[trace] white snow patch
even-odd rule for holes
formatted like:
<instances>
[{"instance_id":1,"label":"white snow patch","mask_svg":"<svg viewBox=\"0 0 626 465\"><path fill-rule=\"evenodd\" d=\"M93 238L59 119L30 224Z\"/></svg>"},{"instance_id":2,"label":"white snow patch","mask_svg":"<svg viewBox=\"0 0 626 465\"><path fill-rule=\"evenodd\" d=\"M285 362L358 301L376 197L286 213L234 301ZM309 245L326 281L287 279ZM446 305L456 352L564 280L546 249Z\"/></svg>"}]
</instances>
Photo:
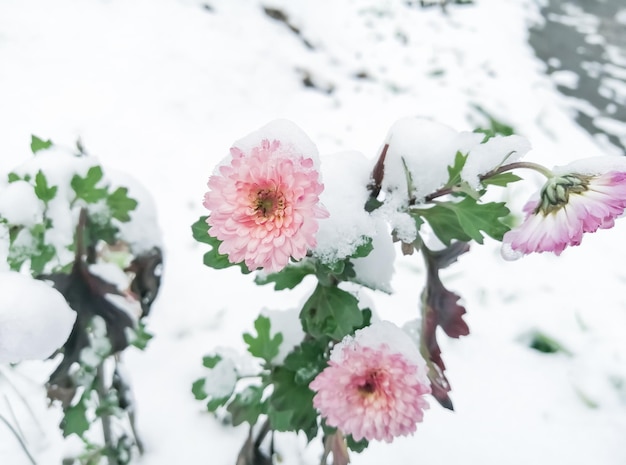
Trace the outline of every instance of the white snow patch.
<instances>
[{"instance_id":1,"label":"white snow patch","mask_svg":"<svg viewBox=\"0 0 626 465\"><path fill-rule=\"evenodd\" d=\"M373 237L373 250L365 257L352 259L357 281L373 289L378 289L388 293L392 293L391 280L393 275L396 255L395 248L390 232L387 225L381 218L376 221L376 233Z\"/></svg>"},{"instance_id":2,"label":"white snow patch","mask_svg":"<svg viewBox=\"0 0 626 465\"><path fill-rule=\"evenodd\" d=\"M395 122L390 129L384 143L388 145L384 168L384 175L382 185L384 190L403 199L405 204L412 198L420 199L441 187L448 179L447 167L453 164L456 153L459 148L457 131L448 126L425 119L410 117L406 117Z\"/></svg>"},{"instance_id":3,"label":"white snow patch","mask_svg":"<svg viewBox=\"0 0 626 465\"><path fill-rule=\"evenodd\" d=\"M571 89L575 89L578 87L580 76L574 72L570 70L557 70L550 74L551 78L555 83L556 85L564 87Z\"/></svg>"},{"instance_id":4,"label":"white snow patch","mask_svg":"<svg viewBox=\"0 0 626 465\"><path fill-rule=\"evenodd\" d=\"M234 361L229 358L222 358L209 372L209 374L205 376L205 383L204 387L206 394L214 398L221 398L230 395L234 390L237 380L237 371Z\"/></svg>"},{"instance_id":5,"label":"white snow patch","mask_svg":"<svg viewBox=\"0 0 626 465\"><path fill-rule=\"evenodd\" d=\"M272 359L272 363L279 365L283 364L285 358L295 347L301 343L304 338L305 334L303 330L299 316L300 310L296 308L285 310L276 310L264 309L261 313L270 319L270 334L272 338L278 333L282 334L283 340L279 348L278 354Z\"/></svg>"},{"instance_id":6,"label":"white snow patch","mask_svg":"<svg viewBox=\"0 0 626 465\"><path fill-rule=\"evenodd\" d=\"M61 294L46 283L12 271L0 272L0 335L0 363L11 363L25 360L44 359L48 357L65 342L69 335L77 314L71 309Z\"/></svg>"},{"instance_id":7,"label":"white snow patch","mask_svg":"<svg viewBox=\"0 0 626 465\"><path fill-rule=\"evenodd\" d=\"M0 216L6 219L11 225L21 225L29 227L41 222L43 213L43 202L35 196L34 187L28 182L21 180L10 183L5 186L0 186L2 190L2 195L0 195Z\"/></svg>"},{"instance_id":8,"label":"white snow patch","mask_svg":"<svg viewBox=\"0 0 626 465\"><path fill-rule=\"evenodd\" d=\"M250 152L253 148L258 147L263 140L273 141L275 140L280 141L281 145L278 153L300 154L305 159L309 158L313 160L315 168L319 170L319 156L317 147L305 132L301 128L291 121L284 119L277 119L263 126L257 130L238 140L232 146L246 153ZM224 161L230 163L230 155ZM220 168L218 164L215 173Z\"/></svg>"},{"instance_id":9,"label":"white snow patch","mask_svg":"<svg viewBox=\"0 0 626 465\"><path fill-rule=\"evenodd\" d=\"M128 196L138 202L137 207L129 213L130 221L124 222L114 220L119 230L121 239L128 243L134 255L139 255L147 252L156 247L163 250L162 230L159 223L156 204L152 195L135 177L127 173L107 167L105 172L111 180L111 192L120 186L128 189Z\"/></svg>"},{"instance_id":10,"label":"white snow patch","mask_svg":"<svg viewBox=\"0 0 626 465\"><path fill-rule=\"evenodd\" d=\"M612 156L599 156L580 159L564 165L553 168L553 173L557 175L572 173L575 173L589 175L597 175L612 171L617 171L626 172L626 157L620 156Z\"/></svg>"},{"instance_id":11,"label":"white snow patch","mask_svg":"<svg viewBox=\"0 0 626 465\"><path fill-rule=\"evenodd\" d=\"M497 167L503 164L517 161L523 157L531 148L530 142L524 137L517 135L504 136L496 135L485 142L477 145L469 151L467 160L461 174L462 178L468 182L474 188L478 188L480 183L479 179L479 175L484 174Z\"/></svg>"},{"instance_id":12,"label":"white snow patch","mask_svg":"<svg viewBox=\"0 0 626 465\"><path fill-rule=\"evenodd\" d=\"M364 206L369 196L367 186L370 180L371 168L369 160L359 152L341 152L322 157L321 168L324 180L324 190L320 198L330 213L329 217L319 221L319 229L317 235L317 245L313 252L314 256L327 263L331 263L344 258L354 253L358 246L364 243L367 237L373 237L376 233L375 222L369 213L364 210Z\"/></svg>"}]
</instances>

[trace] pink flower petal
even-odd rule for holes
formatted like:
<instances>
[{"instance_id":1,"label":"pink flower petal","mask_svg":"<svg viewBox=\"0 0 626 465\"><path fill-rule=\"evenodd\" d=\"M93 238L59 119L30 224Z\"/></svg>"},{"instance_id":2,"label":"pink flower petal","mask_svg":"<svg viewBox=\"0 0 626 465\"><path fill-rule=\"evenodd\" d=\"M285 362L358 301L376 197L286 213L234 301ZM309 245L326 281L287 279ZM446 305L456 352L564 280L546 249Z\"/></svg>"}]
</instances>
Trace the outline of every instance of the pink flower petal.
<instances>
[{"instance_id":1,"label":"pink flower petal","mask_svg":"<svg viewBox=\"0 0 626 465\"><path fill-rule=\"evenodd\" d=\"M423 411L429 407L424 395L432 392L426 374L426 368L417 348L408 335L391 323L381 322L358 331L355 338L347 337L333 349L329 366L310 383L310 388L316 392L313 403L325 419L327 424L338 428L358 441L362 439L392 441L394 437L412 434L423 417ZM393 332L393 338L388 344L380 341L370 345L377 338L370 335L382 328L385 333Z\"/></svg>"},{"instance_id":2,"label":"pink flower petal","mask_svg":"<svg viewBox=\"0 0 626 465\"><path fill-rule=\"evenodd\" d=\"M286 266L291 258L302 259L310 248L316 246L317 220L328 216L327 211L319 203L319 195L323 190L313 160L293 151L290 147L283 146L280 141L265 139L246 153L237 147L232 147L230 164L220 166L215 175L211 176L208 182L209 191L205 195L203 205L212 212L207 220L210 235L222 241L219 251L227 255L232 263L244 262L250 270L262 268L269 272L276 272Z\"/></svg>"},{"instance_id":3,"label":"pink flower petal","mask_svg":"<svg viewBox=\"0 0 626 465\"><path fill-rule=\"evenodd\" d=\"M581 191L572 190L567 196L567 202L557 205L550 204L549 212L542 210L542 200L528 202L524 209L527 215L525 221L518 227L506 233L503 238L503 251L507 251L505 255L517 258L510 251L526 254L534 252L552 252L558 255L568 246L576 246L580 244L584 233L592 233L598 230L613 227L615 219L623 214L626 207L626 172L609 172L604 174L593 176L585 176L586 188Z\"/></svg>"}]
</instances>

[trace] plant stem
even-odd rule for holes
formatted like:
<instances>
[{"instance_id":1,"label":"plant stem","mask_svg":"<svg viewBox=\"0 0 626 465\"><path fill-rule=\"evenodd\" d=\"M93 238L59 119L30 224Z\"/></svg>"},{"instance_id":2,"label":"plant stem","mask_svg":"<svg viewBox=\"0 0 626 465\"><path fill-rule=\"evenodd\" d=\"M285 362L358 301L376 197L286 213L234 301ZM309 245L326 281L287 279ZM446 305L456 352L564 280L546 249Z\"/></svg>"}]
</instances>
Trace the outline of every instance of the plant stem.
<instances>
[{"instance_id":1,"label":"plant stem","mask_svg":"<svg viewBox=\"0 0 626 465\"><path fill-rule=\"evenodd\" d=\"M522 168L525 169L530 169L540 173L547 178L553 178L555 174L544 166L537 163L531 162L514 162L512 163L500 166L484 174L479 176L479 178L481 181L490 177L509 171Z\"/></svg>"},{"instance_id":2,"label":"plant stem","mask_svg":"<svg viewBox=\"0 0 626 465\"><path fill-rule=\"evenodd\" d=\"M113 438L111 426L111 417L105 410L101 416L105 448L112 452L116 449L113 443ZM101 401L106 398L107 391L104 378L104 362L97 366L96 383L98 396ZM113 455L107 454L109 465L119 465L117 458Z\"/></svg>"},{"instance_id":3,"label":"plant stem","mask_svg":"<svg viewBox=\"0 0 626 465\"><path fill-rule=\"evenodd\" d=\"M548 179L554 177L554 173L542 165L532 162L515 162L500 166L484 174L479 176L480 182L491 177L516 169L530 169L540 173ZM428 202L448 194L458 191L458 186L451 186L442 188L424 197L424 202ZM409 204L411 205L415 203L413 199L409 199Z\"/></svg>"}]
</instances>

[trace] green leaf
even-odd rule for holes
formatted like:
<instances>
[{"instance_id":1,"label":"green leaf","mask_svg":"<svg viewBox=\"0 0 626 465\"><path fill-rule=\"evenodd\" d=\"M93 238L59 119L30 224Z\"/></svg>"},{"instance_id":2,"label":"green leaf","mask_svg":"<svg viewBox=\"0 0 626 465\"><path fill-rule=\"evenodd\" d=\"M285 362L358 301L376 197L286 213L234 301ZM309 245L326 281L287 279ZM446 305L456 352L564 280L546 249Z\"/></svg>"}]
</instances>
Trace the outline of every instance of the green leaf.
<instances>
[{"instance_id":1,"label":"green leaf","mask_svg":"<svg viewBox=\"0 0 626 465\"><path fill-rule=\"evenodd\" d=\"M207 368L212 369L222 360L222 358L219 354L215 354L217 355L205 356L203 357L202 362L203 366Z\"/></svg>"},{"instance_id":2,"label":"green leaf","mask_svg":"<svg viewBox=\"0 0 626 465\"><path fill-rule=\"evenodd\" d=\"M330 274L333 275L341 275L345 268L346 264L346 260L340 260L330 263L319 263L317 268L316 273L319 279L323 281L326 275Z\"/></svg>"},{"instance_id":3,"label":"green leaf","mask_svg":"<svg viewBox=\"0 0 626 465\"><path fill-rule=\"evenodd\" d=\"M273 429L279 431L304 431L309 441L316 437L318 429L317 418L317 413L312 404L314 392L305 385L301 385L295 382L295 373L283 367L276 367L273 371L271 377L274 386L274 390L269 398L268 417Z\"/></svg>"},{"instance_id":4,"label":"green leaf","mask_svg":"<svg viewBox=\"0 0 626 465\"><path fill-rule=\"evenodd\" d=\"M571 355L571 352L567 349L559 342L555 339L540 331L533 331L530 337L529 347L540 352L548 354L559 353L559 352Z\"/></svg>"},{"instance_id":5,"label":"green leaf","mask_svg":"<svg viewBox=\"0 0 626 465\"><path fill-rule=\"evenodd\" d=\"M315 267L308 261L303 261L296 265L289 265L277 273L272 273L264 275L257 275L254 282L258 285L266 285L264 284L274 283L274 290L294 289L307 275L315 274Z\"/></svg>"},{"instance_id":6,"label":"green leaf","mask_svg":"<svg viewBox=\"0 0 626 465\"><path fill-rule=\"evenodd\" d=\"M202 378L197 380L192 384L192 393L194 396L196 400L204 400L209 397L205 390L206 378Z\"/></svg>"},{"instance_id":7,"label":"green leaf","mask_svg":"<svg viewBox=\"0 0 626 465\"><path fill-rule=\"evenodd\" d=\"M7 178L8 176L8 183L13 183L13 182L21 180L20 176L18 174L11 172L9 172Z\"/></svg>"},{"instance_id":8,"label":"green leaf","mask_svg":"<svg viewBox=\"0 0 626 465\"><path fill-rule=\"evenodd\" d=\"M468 154L464 155L460 152L457 151L453 165L447 167L449 177L448 181L444 187L451 187L456 185L460 183L462 179L461 177L461 173L464 167L468 157Z\"/></svg>"},{"instance_id":9,"label":"green leaf","mask_svg":"<svg viewBox=\"0 0 626 465\"><path fill-rule=\"evenodd\" d=\"M116 244L119 231L120 230L109 221L102 223L92 221L87 225L85 233L89 244L97 244L101 239L111 245Z\"/></svg>"},{"instance_id":10,"label":"green leaf","mask_svg":"<svg viewBox=\"0 0 626 465\"><path fill-rule=\"evenodd\" d=\"M31 270L33 273L33 275L38 275L42 273L46 265L56 254L56 250L54 246L50 244L40 244L38 249L31 257Z\"/></svg>"},{"instance_id":11,"label":"green leaf","mask_svg":"<svg viewBox=\"0 0 626 465\"><path fill-rule=\"evenodd\" d=\"M211 245L215 245L215 238L211 237L208 233L209 227L206 221L208 218L208 216L201 216L191 227L192 231L192 235L195 240L199 242L204 243Z\"/></svg>"},{"instance_id":12,"label":"green leaf","mask_svg":"<svg viewBox=\"0 0 626 465\"><path fill-rule=\"evenodd\" d=\"M127 330L130 334L128 338L129 344L141 350L145 350L149 342L154 336L146 330L145 322L139 321L134 329L127 328Z\"/></svg>"},{"instance_id":13,"label":"green leaf","mask_svg":"<svg viewBox=\"0 0 626 465\"><path fill-rule=\"evenodd\" d=\"M66 437L72 434L77 434L80 438L89 428L89 422L86 415L87 411L84 400L82 399L77 404L66 409L64 415L61 425L63 432L63 436Z\"/></svg>"},{"instance_id":14,"label":"green leaf","mask_svg":"<svg viewBox=\"0 0 626 465\"><path fill-rule=\"evenodd\" d=\"M294 372L294 382L299 385L307 386L327 365L327 358L329 350L330 339L324 337L319 339L308 339L304 341L285 357L284 367Z\"/></svg>"},{"instance_id":15,"label":"green leaf","mask_svg":"<svg viewBox=\"0 0 626 465\"><path fill-rule=\"evenodd\" d=\"M227 255L219 253L220 240L209 235L208 232L210 228L206 222L208 216L201 216L191 227L193 237L196 241L211 245L211 249L203 255L203 263L207 266L216 269L222 269L234 266L239 266L243 274L247 274L251 272L247 267L244 262L238 263L231 263Z\"/></svg>"},{"instance_id":16,"label":"green leaf","mask_svg":"<svg viewBox=\"0 0 626 465\"><path fill-rule=\"evenodd\" d=\"M213 398L208 401L206 405L208 411L213 412L215 412L218 408L223 406L227 403L230 398L230 395L225 397L219 398Z\"/></svg>"},{"instance_id":17,"label":"green leaf","mask_svg":"<svg viewBox=\"0 0 626 465\"><path fill-rule=\"evenodd\" d=\"M465 242L469 242L472 238L467 235L461 225L457 216L454 211L443 207L442 203L438 203L431 208L425 209L414 209L410 212L412 216L424 218L431 226L436 236L446 245L450 245L452 240L459 240Z\"/></svg>"},{"instance_id":18,"label":"green leaf","mask_svg":"<svg viewBox=\"0 0 626 465\"><path fill-rule=\"evenodd\" d=\"M209 399L206 405L208 411L214 412L220 407L227 403L231 396L229 395L225 397L215 398L210 398L205 389L206 382L206 378L200 378L193 382L191 390L193 395L195 399L201 401Z\"/></svg>"},{"instance_id":19,"label":"green leaf","mask_svg":"<svg viewBox=\"0 0 626 465\"><path fill-rule=\"evenodd\" d=\"M252 427L257 421L259 415L265 413L266 405L262 402L262 398L264 389L262 386L248 386L242 391L236 394L232 401L228 405L227 410L232 416L232 422L235 427L245 422L249 423Z\"/></svg>"},{"instance_id":20,"label":"green leaf","mask_svg":"<svg viewBox=\"0 0 626 465\"><path fill-rule=\"evenodd\" d=\"M274 357L278 354L280 346L284 338L280 332L272 338L270 334L270 319L261 315L256 320L254 324L257 334L256 338L247 332L242 336L248 347L248 351L254 356L262 359L269 364Z\"/></svg>"},{"instance_id":21,"label":"green leaf","mask_svg":"<svg viewBox=\"0 0 626 465\"><path fill-rule=\"evenodd\" d=\"M124 187L120 187L108 196L106 202L111 212L111 216L123 222L127 222L131 220L129 213L137 207L138 203L135 199L128 197L128 189Z\"/></svg>"},{"instance_id":22,"label":"green leaf","mask_svg":"<svg viewBox=\"0 0 626 465\"><path fill-rule=\"evenodd\" d=\"M489 236L497 240L502 240L503 236L510 228L499 219L510 215L510 212L503 202L477 203L475 199L468 197L457 203L449 202L441 203L442 206L453 211L456 215L461 226L464 232L474 240L482 245L483 241L483 236L482 231Z\"/></svg>"},{"instance_id":23,"label":"green leaf","mask_svg":"<svg viewBox=\"0 0 626 465\"><path fill-rule=\"evenodd\" d=\"M34 191L37 197L41 200L46 204L55 197L58 189L56 185L49 188L46 177L43 171L39 170L35 177L35 184Z\"/></svg>"},{"instance_id":24,"label":"green leaf","mask_svg":"<svg viewBox=\"0 0 626 465\"><path fill-rule=\"evenodd\" d=\"M355 441L352 435L345 435L347 447L354 452L359 453L363 452L368 446L369 444L368 440L363 438L359 441Z\"/></svg>"},{"instance_id":25,"label":"green leaf","mask_svg":"<svg viewBox=\"0 0 626 465\"><path fill-rule=\"evenodd\" d=\"M514 128L502 122L493 117L492 115L479 105L472 105L477 111L487 118L489 127L485 128L478 128L473 131L476 133L481 133L485 135L485 137L481 143L484 143L496 135L501 135L506 136L514 134Z\"/></svg>"},{"instance_id":26,"label":"green leaf","mask_svg":"<svg viewBox=\"0 0 626 465\"><path fill-rule=\"evenodd\" d=\"M365 241L357 247L355 251L349 256L352 258L359 258L366 257L372 251L374 247L373 245L373 241L371 237L364 237Z\"/></svg>"},{"instance_id":27,"label":"green leaf","mask_svg":"<svg viewBox=\"0 0 626 465\"><path fill-rule=\"evenodd\" d=\"M329 287L318 284L315 290L303 306L300 316L304 330L313 337L319 338L325 335L339 341L346 335L351 333L363 323L363 315L358 306L358 300L351 294L336 287Z\"/></svg>"},{"instance_id":28,"label":"green leaf","mask_svg":"<svg viewBox=\"0 0 626 465\"><path fill-rule=\"evenodd\" d=\"M38 151L47 149L53 145L51 140L47 140L45 141L34 135L31 135L31 150L35 155Z\"/></svg>"},{"instance_id":29,"label":"green leaf","mask_svg":"<svg viewBox=\"0 0 626 465\"><path fill-rule=\"evenodd\" d=\"M107 188L96 188L97 183L102 180L103 176L102 170L100 166L93 166L88 171L84 178L77 174L72 177L71 186L75 193L77 199L81 199L88 203L94 203L107 197Z\"/></svg>"},{"instance_id":30,"label":"green leaf","mask_svg":"<svg viewBox=\"0 0 626 465\"><path fill-rule=\"evenodd\" d=\"M382 206L384 203L381 201L375 198L370 197L366 202L364 206L364 208L366 212L370 213Z\"/></svg>"},{"instance_id":31,"label":"green leaf","mask_svg":"<svg viewBox=\"0 0 626 465\"><path fill-rule=\"evenodd\" d=\"M293 410L287 410L281 411L277 410L270 404L267 409L267 414L271 424L273 430L285 432L293 430L292 425L292 419L294 412Z\"/></svg>"},{"instance_id":32,"label":"green leaf","mask_svg":"<svg viewBox=\"0 0 626 465\"><path fill-rule=\"evenodd\" d=\"M481 183L485 186L489 185L493 185L503 187L507 186L508 184L516 182L521 180L522 178L510 172L501 173L482 180Z\"/></svg>"}]
</instances>

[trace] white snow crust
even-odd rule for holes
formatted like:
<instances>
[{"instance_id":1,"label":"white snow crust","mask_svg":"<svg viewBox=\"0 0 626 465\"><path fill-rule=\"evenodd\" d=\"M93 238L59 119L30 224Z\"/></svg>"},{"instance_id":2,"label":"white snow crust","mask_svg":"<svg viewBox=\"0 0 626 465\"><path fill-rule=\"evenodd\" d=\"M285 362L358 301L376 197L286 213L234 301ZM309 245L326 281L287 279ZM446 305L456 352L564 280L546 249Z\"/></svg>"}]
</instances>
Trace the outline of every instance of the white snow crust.
<instances>
[{"instance_id":1,"label":"white snow crust","mask_svg":"<svg viewBox=\"0 0 626 465\"><path fill-rule=\"evenodd\" d=\"M61 294L46 283L12 271L2 271L0 275L0 340L0 363L12 363L27 360L42 360L52 355L54 351L63 345L70 333L77 314L70 308Z\"/></svg>"}]
</instances>

